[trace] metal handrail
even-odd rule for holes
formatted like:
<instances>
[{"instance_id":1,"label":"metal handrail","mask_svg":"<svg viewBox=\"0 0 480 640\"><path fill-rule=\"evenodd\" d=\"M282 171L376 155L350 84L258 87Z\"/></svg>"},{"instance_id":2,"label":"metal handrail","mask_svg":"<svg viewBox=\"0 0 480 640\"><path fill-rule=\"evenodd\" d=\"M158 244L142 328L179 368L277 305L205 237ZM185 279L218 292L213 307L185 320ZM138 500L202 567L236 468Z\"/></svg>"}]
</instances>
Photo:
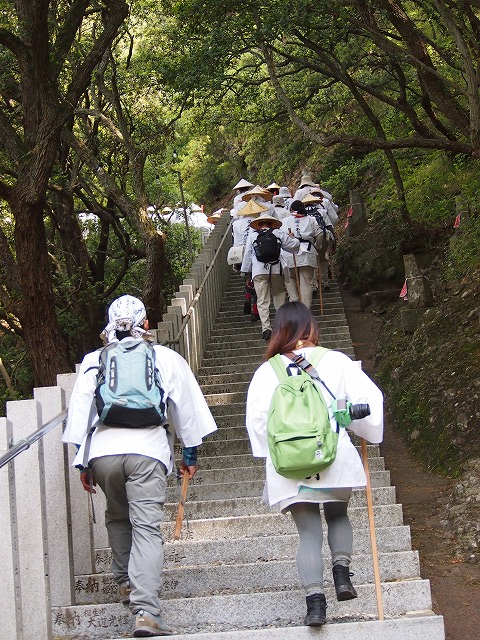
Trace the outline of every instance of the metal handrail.
<instances>
[{"instance_id":1,"label":"metal handrail","mask_svg":"<svg viewBox=\"0 0 480 640\"><path fill-rule=\"evenodd\" d=\"M59 424L64 422L67 416L67 409L66 409L52 419L31 435L24 439L20 440L16 443L12 443L7 453L0 457L0 468L1 468L10 462L23 451L27 450L33 444L45 435Z\"/></svg>"},{"instance_id":2,"label":"metal handrail","mask_svg":"<svg viewBox=\"0 0 480 640\"><path fill-rule=\"evenodd\" d=\"M186 312L184 319L175 337L171 339L165 340L160 343L162 346L174 344L178 344L182 335L184 332L188 324L195 307L200 298L202 291L219 255L221 249L227 238L231 238L231 228L233 221L231 221L228 226L222 239L216 251L213 259L207 270L203 279L189 307Z\"/></svg>"}]
</instances>

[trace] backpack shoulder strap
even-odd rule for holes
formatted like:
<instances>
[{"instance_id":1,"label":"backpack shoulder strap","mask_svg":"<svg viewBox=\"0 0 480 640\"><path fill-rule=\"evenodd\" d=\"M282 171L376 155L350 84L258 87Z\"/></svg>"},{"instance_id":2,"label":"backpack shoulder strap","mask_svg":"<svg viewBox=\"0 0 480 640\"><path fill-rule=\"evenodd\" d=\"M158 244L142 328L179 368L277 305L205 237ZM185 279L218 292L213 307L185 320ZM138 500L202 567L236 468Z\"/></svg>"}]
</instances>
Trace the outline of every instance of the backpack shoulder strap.
<instances>
[{"instance_id":1,"label":"backpack shoulder strap","mask_svg":"<svg viewBox=\"0 0 480 640\"><path fill-rule=\"evenodd\" d=\"M317 365L321 358L329 349L321 347L316 347L310 359L311 361L306 360L303 356L292 354L293 356L292 360L295 365L315 380L321 383L331 397L335 399L334 395L320 377L314 365Z\"/></svg>"},{"instance_id":2,"label":"backpack shoulder strap","mask_svg":"<svg viewBox=\"0 0 480 640\"><path fill-rule=\"evenodd\" d=\"M327 351L331 350L330 349L323 347L319 346L315 347L312 353L309 361L312 366L314 367L318 366L318 364Z\"/></svg>"},{"instance_id":3,"label":"backpack shoulder strap","mask_svg":"<svg viewBox=\"0 0 480 640\"><path fill-rule=\"evenodd\" d=\"M274 370L280 382L285 382L288 378L287 370L283 361L280 354L276 354L276 355L268 360Z\"/></svg>"}]
</instances>

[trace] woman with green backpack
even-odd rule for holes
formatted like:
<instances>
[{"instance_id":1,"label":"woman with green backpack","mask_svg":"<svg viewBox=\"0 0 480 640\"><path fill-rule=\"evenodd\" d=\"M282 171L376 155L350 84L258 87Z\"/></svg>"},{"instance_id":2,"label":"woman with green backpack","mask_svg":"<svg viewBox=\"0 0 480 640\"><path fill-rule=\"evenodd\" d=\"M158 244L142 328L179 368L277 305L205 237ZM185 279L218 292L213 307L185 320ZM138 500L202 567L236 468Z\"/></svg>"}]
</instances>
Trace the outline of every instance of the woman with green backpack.
<instances>
[{"instance_id":1,"label":"woman with green backpack","mask_svg":"<svg viewBox=\"0 0 480 640\"><path fill-rule=\"evenodd\" d=\"M366 478L360 457L345 428L372 443L381 443L383 435L383 396L381 391L356 363L343 353L319 347L318 325L310 311L301 302L289 302L277 310L264 363L257 369L250 383L247 397L246 424L254 457L266 458L266 481L263 501L292 516L299 534L297 566L306 595L307 613L304 624L310 626L325 625L327 607L324 588L322 551L323 539L321 508L322 504L328 529L328 542L332 556L333 578L337 600L342 601L357 598L357 593L351 582L349 567L352 553L353 533L347 510L353 487L366 486Z\"/></svg>"}]
</instances>

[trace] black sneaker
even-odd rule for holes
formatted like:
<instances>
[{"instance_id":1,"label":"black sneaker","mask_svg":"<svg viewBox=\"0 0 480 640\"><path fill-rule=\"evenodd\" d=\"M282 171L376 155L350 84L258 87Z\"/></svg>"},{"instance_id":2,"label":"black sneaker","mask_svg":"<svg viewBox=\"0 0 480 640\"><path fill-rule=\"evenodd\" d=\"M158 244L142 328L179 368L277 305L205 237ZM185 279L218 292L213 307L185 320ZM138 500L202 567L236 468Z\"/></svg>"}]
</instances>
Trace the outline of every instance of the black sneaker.
<instances>
[{"instance_id":1,"label":"black sneaker","mask_svg":"<svg viewBox=\"0 0 480 640\"><path fill-rule=\"evenodd\" d=\"M260 319L260 317L258 313L251 313L251 320L252 322L259 321Z\"/></svg>"},{"instance_id":2,"label":"black sneaker","mask_svg":"<svg viewBox=\"0 0 480 640\"><path fill-rule=\"evenodd\" d=\"M307 626L320 626L326 624L326 609L327 607L325 595L317 593L306 597L307 610L307 614L304 620L304 624Z\"/></svg>"},{"instance_id":3,"label":"black sneaker","mask_svg":"<svg viewBox=\"0 0 480 640\"><path fill-rule=\"evenodd\" d=\"M339 601L344 601L357 598L357 593L351 582L350 578L354 574L349 572L349 567L338 565L333 566L333 575L337 599Z\"/></svg>"},{"instance_id":4,"label":"black sneaker","mask_svg":"<svg viewBox=\"0 0 480 640\"><path fill-rule=\"evenodd\" d=\"M267 329L262 332L262 337L267 343L270 340L272 333L271 329Z\"/></svg>"}]
</instances>

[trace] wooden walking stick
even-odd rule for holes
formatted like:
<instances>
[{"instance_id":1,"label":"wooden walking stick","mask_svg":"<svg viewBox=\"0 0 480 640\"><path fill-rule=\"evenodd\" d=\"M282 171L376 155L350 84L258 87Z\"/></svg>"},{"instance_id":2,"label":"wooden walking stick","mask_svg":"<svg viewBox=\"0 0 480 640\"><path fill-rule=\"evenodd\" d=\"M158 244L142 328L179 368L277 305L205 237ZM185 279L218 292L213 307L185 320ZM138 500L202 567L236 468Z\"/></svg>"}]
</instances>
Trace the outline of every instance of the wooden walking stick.
<instances>
[{"instance_id":1,"label":"wooden walking stick","mask_svg":"<svg viewBox=\"0 0 480 640\"><path fill-rule=\"evenodd\" d=\"M368 460L367 445L365 439L361 437L361 445L362 459L366 476L366 492L367 506L370 534L372 554L375 588L377 604L378 618L380 621L384 620L383 602L381 588L381 583L379 567L374 518L372 497Z\"/></svg>"},{"instance_id":2,"label":"wooden walking stick","mask_svg":"<svg viewBox=\"0 0 480 640\"><path fill-rule=\"evenodd\" d=\"M301 294L299 278L298 270L296 260L295 254L292 254L293 258L295 275L297 287L298 297L299 301L302 302L301 298ZM292 233L291 228L289 228L289 233Z\"/></svg>"},{"instance_id":3,"label":"wooden walking stick","mask_svg":"<svg viewBox=\"0 0 480 640\"><path fill-rule=\"evenodd\" d=\"M181 495L178 507L175 529L174 534L174 540L178 540L181 535L181 530L184 512L187 493L190 475L187 469L184 469L182 481Z\"/></svg>"},{"instance_id":4,"label":"wooden walking stick","mask_svg":"<svg viewBox=\"0 0 480 640\"><path fill-rule=\"evenodd\" d=\"M324 314L323 307L323 301L322 280L322 272L318 250L317 251L317 263L318 285L319 290L320 312L322 316Z\"/></svg>"}]
</instances>

